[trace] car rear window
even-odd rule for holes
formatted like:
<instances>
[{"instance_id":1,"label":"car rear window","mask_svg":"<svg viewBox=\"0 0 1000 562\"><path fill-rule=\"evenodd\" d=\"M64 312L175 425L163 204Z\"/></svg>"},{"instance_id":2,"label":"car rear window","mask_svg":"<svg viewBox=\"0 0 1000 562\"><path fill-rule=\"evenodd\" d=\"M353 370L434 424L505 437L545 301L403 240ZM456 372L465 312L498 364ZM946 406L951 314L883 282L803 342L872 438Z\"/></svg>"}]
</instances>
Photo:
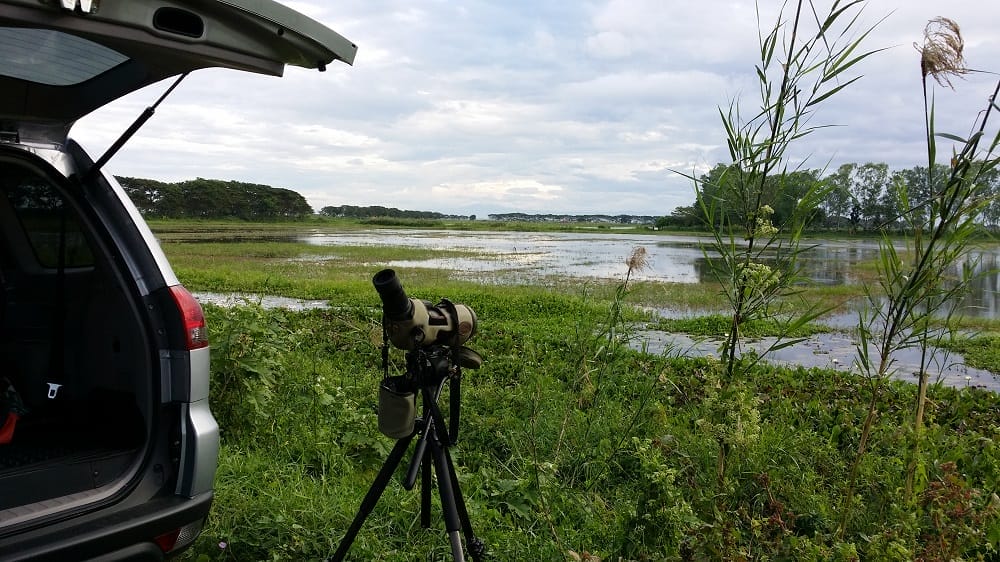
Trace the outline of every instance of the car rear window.
<instances>
[{"instance_id":1,"label":"car rear window","mask_svg":"<svg viewBox=\"0 0 1000 562\"><path fill-rule=\"evenodd\" d=\"M85 267L94 265L94 259L90 244L74 214L65 201L60 191L44 177L29 169L8 162L0 162L0 190L15 213L38 264L45 268L70 267Z\"/></svg>"},{"instance_id":2,"label":"car rear window","mask_svg":"<svg viewBox=\"0 0 1000 562\"><path fill-rule=\"evenodd\" d=\"M126 61L127 57L109 48L82 38L57 31L31 28L0 27L0 75L47 85L62 86L78 84L94 77Z\"/></svg>"}]
</instances>

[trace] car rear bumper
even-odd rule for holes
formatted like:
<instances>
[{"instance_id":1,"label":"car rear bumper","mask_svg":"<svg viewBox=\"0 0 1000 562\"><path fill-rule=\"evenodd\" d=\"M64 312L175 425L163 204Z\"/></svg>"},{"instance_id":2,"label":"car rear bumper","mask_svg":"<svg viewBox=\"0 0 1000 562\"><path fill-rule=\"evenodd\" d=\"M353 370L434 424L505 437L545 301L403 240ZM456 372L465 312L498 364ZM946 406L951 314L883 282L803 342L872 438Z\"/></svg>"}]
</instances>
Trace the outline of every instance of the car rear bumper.
<instances>
[{"instance_id":1,"label":"car rear bumper","mask_svg":"<svg viewBox=\"0 0 1000 562\"><path fill-rule=\"evenodd\" d=\"M173 496L149 501L131 509L117 510L111 507L28 532L0 539L0 559L5 561L86 560L163 560L164 554L154 539L181 529L200 531L200 525L208 515L214 495L209 492L192 498ZM189 537L179 550L190 543L194 537Z\"/></svg>"}]
</instances>

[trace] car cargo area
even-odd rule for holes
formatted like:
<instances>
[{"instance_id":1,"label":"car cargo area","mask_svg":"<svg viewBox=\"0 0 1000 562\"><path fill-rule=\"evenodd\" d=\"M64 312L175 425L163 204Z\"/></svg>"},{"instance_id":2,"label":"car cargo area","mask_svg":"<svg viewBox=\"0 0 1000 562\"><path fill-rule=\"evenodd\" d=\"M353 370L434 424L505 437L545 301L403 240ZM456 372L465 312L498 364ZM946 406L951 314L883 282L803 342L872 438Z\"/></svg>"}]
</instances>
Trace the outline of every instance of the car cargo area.
<instances>
[{"instance_id":1,"label":"car cargo area","mask_svg":"<svg viewBox=\"0 0 1000 562\"><path fill-rule=\"evenodd\" d=\"M14 431L0 434L0 524L6 512L23 514L33 507L85 502L88 494L116 485L144 452L149 426L147 422L154 392L150 378L140 374L152 372L150 344L122 277L111 268L114 261L89 220L66 194L79 187L38 165L10 158L0 158L0 424Z\"/></svg>"}]
</instances>

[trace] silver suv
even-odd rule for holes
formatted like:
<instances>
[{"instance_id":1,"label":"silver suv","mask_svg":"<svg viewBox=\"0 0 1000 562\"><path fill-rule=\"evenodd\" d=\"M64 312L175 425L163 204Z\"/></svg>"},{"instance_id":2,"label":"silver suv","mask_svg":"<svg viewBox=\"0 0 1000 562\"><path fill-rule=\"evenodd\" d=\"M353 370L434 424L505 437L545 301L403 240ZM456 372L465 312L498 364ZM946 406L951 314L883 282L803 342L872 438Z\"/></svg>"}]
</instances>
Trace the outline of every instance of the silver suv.
<instances>
[{"instance_id":1,"label":"silver suv","mask_svg":"<svg viewBox=\"0 0 1000 562\"><path fill-rule=\"evenodd\" d=\"M108 151L95 160L67 136L74 120L138 88L201 68L213 66L280 76L286 64L322 70L335 60L353 64L356 48L350 41L311 19L269 0L0 0L0 560L160 559L177 553L197 537L210 509L219 444L218 427L208 405L209 350L204 319L197 301L179 284L151 232L114 178L103 171L103 165L153 111L151 107Z\"/></svg>"}]
</instances>

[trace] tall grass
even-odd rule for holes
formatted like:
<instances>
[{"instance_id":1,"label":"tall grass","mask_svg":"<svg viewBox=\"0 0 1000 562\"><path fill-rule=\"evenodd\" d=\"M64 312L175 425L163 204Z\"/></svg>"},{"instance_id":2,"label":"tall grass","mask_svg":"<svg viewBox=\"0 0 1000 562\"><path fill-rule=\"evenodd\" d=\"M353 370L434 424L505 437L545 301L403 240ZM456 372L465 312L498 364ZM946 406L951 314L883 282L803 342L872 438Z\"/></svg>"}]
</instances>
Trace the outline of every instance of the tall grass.
<instances>
[{"instance_id":1,"label":"tall grass","mask_svg":"<svg viewBox=\"0 0 1000 562\"><path fill-rule=\"evenodd\" d=\"M802 244L803 228L830 189L820 185L800 194L786 180L789 171L788 152L794 143L818 129L810 122L819 105L858 79L845 76L855 65L877 51L860 52L860 45L872 28L851 39L863 3L859 0L842 3L836 0L822 16L812 1L800 0L791 4L793 9L790 19L780 12L777 22L759 37L760 62L756 68L760 99L759 108L746 119L737 100L726 111L720 110L732 164L714 184L689 175L695 182L701 216L714 236L711 249L722 257L710 262L731 310L731 323L721 350L729 377L735 376L740 362L742 329L745 323L763 317L785 318L778 299L795 293L800 279L798 259L809 247ZM796 200L791 214L784 224L773 225L771 218L779 201L793 196ZM790 332L820 315L824 310L808 309L787 319ZM779 337L771 351L795 343ZM769 266L762 257L768 252L776 256Z\"/></svg>"},{"instance_id":2,"label":"tall grass","mask_svg":"<svg viewBox=\"0 0 1000 562\"><path fill-rule=\"evenodd\" d=\"M871 385L870 400L860 440L850 468L839 533L845 535L856 502L855 487L859 466L867 451L879 400L887 378L894 373L894 356L906 348L920 348L922 360L912 421L913 441L908 455L904 495L909 502L928 485L920 449L923 438L928 385L937 344L953 333L958 305L969 289L975 268L969 257L970 247L981 229L977 219L993 197L982 179L1000 164L1000 129L988 130L1000 84L996 85L985 108L979 114L968 138L937 132L935 128L933 96L928 83L929 78L951 87L950 77L967 73L962 52L964 43L958 24L945 18L936 18L927 25L920 61L923 92L929 185L944 185L927 199L909 204L905 217L912 229L907 255L901 257L888 237L881 240L878 291L866 290L868 308L859 316L858 329L857 363ZM938 136L956 143L947 177L941 183L935 179ZM959 278L948 278L955 264L963 264Z\"/></svg>"},{"instance_id":3,"label":"tall grass","mask_svg":"<svg viewBox=\"0 0 1000 562\"><path fill-rule=\"evenodd\" d=\"M709 262L729 307L729 327L720 351L727 375L720 381L721 391L711 396L713 418L702 424L719 445L715 470L718 488L725 489L730 456L756 439L759 414L754 399L732 381L747 376L764 355L802 341L790 335L803 330L808 323L830 310L816 305L785 306L786 299L799 293L802 280L798 260L809 247L803 244L803 229L831 188L819 183L802 193L790 183L788 153L795 143L819 128L810 122L819 105L859 79L846 77L858 63L878 51L861 51L861 44L873 28L866 28L853 38L863 4L860 0L844 2L834 1L824 13L811 0L792 1L790 17L782 9L776 22L765 30L759 20L759 64L755 67L759 94L759 108L746 117L738 100L720 112L732 165L712 183L690 175L695 184L700 215L713 237L710 249L721 257ZM782 326L772 344L760 354L743 354L742 343L746 326L767 319ZM773 225L774 208L787 198L794 198L793 210L783 224ZM774 254L768 264L764 254Z\"/></svg>"}]
</instances>

